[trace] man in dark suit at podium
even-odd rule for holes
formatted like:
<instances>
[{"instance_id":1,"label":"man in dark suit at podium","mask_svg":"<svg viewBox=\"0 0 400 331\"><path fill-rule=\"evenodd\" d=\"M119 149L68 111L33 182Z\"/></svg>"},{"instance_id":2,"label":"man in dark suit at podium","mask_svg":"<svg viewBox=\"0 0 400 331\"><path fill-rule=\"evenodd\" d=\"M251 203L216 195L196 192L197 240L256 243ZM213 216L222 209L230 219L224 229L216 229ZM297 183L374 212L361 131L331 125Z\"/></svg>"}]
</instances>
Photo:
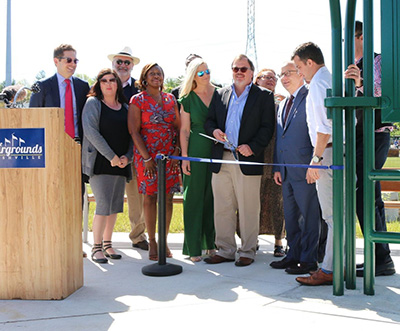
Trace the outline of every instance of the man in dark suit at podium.
<instances>
[{"instance_id":1,"label":"man in dark suit at podium","mask_svg":"<svg viewBox=\"0 0 400 331\"><path fill-rule=\"evenodd\" d=\"M40 89L39 93L33 93L30 99L29 107L60 107L65 109L67 118L68 107L71 101L67 98L72 96L73 128L69 128L66 119L66 128L72 138L79 141L82 140L83 134L81 118L83 108L86 101L86 97L90 88L87 82L73 76L77 66L78 61L75 50L71 45L63 44L54 49L54 63L57 69L57 73L53 76L38 82Z\"/></svg>"},{"instance_id":2,"label":"man in dark suit at podium","mask_svg":"<svg viewBox=\"0 0 400 331\"><path fill-rule=\"evenodd\" d=\"M65 114L65 132L73 139L79 142L83 140L82 117L82 111L85 104L90 87L87 82L73 76L77 66L78 60L76 57L76 50L70 45L62 44L54 49L54 63L57 69L57 73L51 77L38 82L40 91L31 95L29 107L57 107L64 108ZM82 177L82 195L84 192L84 181ZM87 257L84 251L82 256Z\"/></svg>"}]
</instances>

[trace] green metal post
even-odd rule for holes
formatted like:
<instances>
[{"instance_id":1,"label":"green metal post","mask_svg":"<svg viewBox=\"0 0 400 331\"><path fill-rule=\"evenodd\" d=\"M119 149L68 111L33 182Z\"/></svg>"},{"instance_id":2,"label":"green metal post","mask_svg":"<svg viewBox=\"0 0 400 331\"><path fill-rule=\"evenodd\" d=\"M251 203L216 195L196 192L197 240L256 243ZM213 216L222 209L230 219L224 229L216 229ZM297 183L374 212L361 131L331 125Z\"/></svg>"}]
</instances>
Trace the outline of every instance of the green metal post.
<instances>
[{"instance_id":1,"label":"green metal post","mask_svg":"<svg viewBox=\"0 0 400 331\"><path fill-rule=\"evenodd\" d=\"M338 296L344 294L343 269L344 250L343 247L343 198L344 194L343 189L343 170L335 170L333 173L333 264L333 294ZM340 0L330 0L332 35L332 95L338 97L342 96L342 71L342 33L340 4ZM333 142L333 165L343 165L343 108L333 108L331 113L333 122L333 128L332 132Z\"/></svg>"},{"instance_id":2,"label":"green metal post","mask_svg":"<svg viewBox=\"0 0 400 331\"><path fill-rule=\"evenodd\" d=\"M345 202L345 228L345 238L346 266L346 274L345 276L347 289L356 289L356 272L355 268L356 258L356 247L355 243L356 233L356 213L355 208L356 204L355 193L356 186L355 181L355 175L356 171L355 166L356 162L355 153L356 149L355 134L355 111L354 107L345 107L345 127L346 145L345 152L346 156L345 163ZM356 0L348 0L347 5L345 28L345 53L345 69L354 62L354 42L355 18ZM350 79L345 79L345 97L354 97L354 80Z\"/></svg>"},{"instance_id":3,"label":"green metal post","mask_svg":"<svg viewBox=\"0 0 400 331\"><path fill-rule=\"evenodd\" d=\"M364 166L363 172L364 178L364 294L370 295L374 295L374 272L375 268L374 249L374 244L372 240L371 235L375 228L375 198L374 181L369 179L369 174L374 168L375 160L374 149L375 151L374 140L374 109L371 107L365 107L363 114L363 130L364 156L363 154ZM373 61L374 57L373 50L373 0L364 0L364 13L363 36L364 41L363 58L363 77L364 95L367 97L373 97Z\"/></svg>"}]
</instances>

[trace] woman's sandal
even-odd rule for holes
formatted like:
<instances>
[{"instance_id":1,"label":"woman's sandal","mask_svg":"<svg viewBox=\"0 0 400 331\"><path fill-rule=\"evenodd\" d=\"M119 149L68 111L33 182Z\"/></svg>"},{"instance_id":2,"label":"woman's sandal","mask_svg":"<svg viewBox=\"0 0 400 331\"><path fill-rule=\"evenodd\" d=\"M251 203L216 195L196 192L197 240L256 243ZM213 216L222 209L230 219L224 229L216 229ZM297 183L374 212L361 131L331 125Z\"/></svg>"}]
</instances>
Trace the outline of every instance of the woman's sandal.
<instances>
[{"instance_id":1,"label":"woman's sandal","mask_svg":"<svg viewBox=\"0 0 400 331\"><path fill-rule=\"evenodd\" d=\"M91 257L93 262L100 263L108 263L108 259L104 257L105 258L95 258L94 255L98 252L102 252L102 245L101 243L99 244L94 244L92 248L92 252Z\"/></svg>"},{"instance_id":2,"label":"woman's sandal","mask_svg":"<svg viewBox=\"0 0 400 331\"><path fill-rule=\"evenodd\" d=\"M202 260L201 256L191 256L190 259L192 262L200 262Z\"/></svg>"},{"instance_id":3,"label":"woman's sandal","mask_svg":"<svg viewBox=\"0 0 400 331\"><path fill-rule=\"evenodd\" d=\"M103 241L103 252L105 256L110 258L113 259L121 259L122 256L119 254L113 254L112 252L110 255L107 251L107 250L112 248L112 242L110 241Z\"/></svg>"},{"instance_id":4,"label":"woman's sandal","mask_svg":"<svg viewBox=\"0 0 400 331\"><path fill-rule=\"evenodd\" d=\"M274 253L274 257L284 257L286 253L284 249L283 250L283 246L277 245L275 245Z\"/></svg>"},{"instance_id":5,"label":"woman's sandal","mask_svg":"<svg viewBox=\"0 0 400 331\"><path fill-rule=\"evenodd\" d=\"M158 252L157 241L156 243L155 239L150 239L149 242L149 260L154 261L158 261Z\"/></svg>"}]
</instances>

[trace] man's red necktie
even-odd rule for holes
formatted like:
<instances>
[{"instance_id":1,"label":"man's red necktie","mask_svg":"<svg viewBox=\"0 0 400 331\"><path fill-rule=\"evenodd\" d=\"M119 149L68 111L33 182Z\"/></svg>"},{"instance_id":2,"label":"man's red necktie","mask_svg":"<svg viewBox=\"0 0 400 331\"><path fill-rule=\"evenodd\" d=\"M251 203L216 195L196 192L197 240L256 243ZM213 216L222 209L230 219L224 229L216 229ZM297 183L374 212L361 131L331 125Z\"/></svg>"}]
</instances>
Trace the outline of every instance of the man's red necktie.
<instances>
[{"instance_id":1,"label":"man's red necktie","mask_svg":"<svg viewBox=\"0 0 400 331\"><path fill-rule=\"evenodd\" d=\"M74 117L73 110L73 101L72 96L71 83L69 79L66 79L65 82L67 84L65 94L65 131L70 137L74 139L75 137Z\"/></svg>"}]
</instances>

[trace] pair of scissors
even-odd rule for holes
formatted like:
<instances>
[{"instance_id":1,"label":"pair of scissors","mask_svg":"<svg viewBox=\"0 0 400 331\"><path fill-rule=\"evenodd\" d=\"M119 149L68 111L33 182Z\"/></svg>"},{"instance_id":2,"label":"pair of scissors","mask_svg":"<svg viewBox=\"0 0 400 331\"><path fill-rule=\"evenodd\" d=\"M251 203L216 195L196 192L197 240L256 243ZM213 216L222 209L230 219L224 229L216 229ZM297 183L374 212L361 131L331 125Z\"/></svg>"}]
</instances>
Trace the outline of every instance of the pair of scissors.
<instances>
[{"instance_id":1,"label":"pair of scissors","mask_svg":"<svg viewBox=\"0 0 400 331\"><path fill-rule=\"evenodd\" d=\"M230 142L226 135L224 137L225 143L218 140L205 134L199 133L199 135L214 141L218 143L224 144L228 149L230 149L236 161L240 161L239 160L237 152L237 146Z\"/></svg>"}]
</instances>

